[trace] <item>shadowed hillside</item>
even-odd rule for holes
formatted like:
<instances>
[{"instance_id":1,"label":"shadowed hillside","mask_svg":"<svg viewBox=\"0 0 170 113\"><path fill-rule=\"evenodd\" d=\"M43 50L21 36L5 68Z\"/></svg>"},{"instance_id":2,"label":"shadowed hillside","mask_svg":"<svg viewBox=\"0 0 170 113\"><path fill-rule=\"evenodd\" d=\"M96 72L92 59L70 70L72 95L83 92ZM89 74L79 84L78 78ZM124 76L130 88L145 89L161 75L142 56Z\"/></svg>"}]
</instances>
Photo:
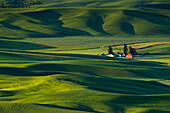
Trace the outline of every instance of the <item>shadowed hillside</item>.
<instances>
[{"instance_id":1,"label":"shadowed hillside","mask_svg":"<svg viewBox=\"0 0 170 113\"><path fill-rule=\"evenodd\" d=\"M168 35L170 32L170 19L169 14L161 14L160 12L143 10L138 10L132 9L128 10L122 9L105 9L73 8L57 8L53 9L40 9L40 11L36 11L36 9L32 9L33 11L29 11L25 12L21 10L13 13L9 10L5 11L5 12L0 14L0 38L16 38L37 37L52 37L75 36L117 36L140 35Z\"/></svg>"},{"instance_id":2,"label":"shadowed hillside","mask_svg":"<svg viewBox=\"0 0 170 113\"><path fill-rule=\"evenodd\" d=\"M6 7L0 8L0 113L169 113L170 111L170 38L170 10L169 6L170 2L167 0L47 0L39 0L43 4L35 5L31 5L26 8L9 8L6 3ZM133 58L119 57L108 57L108 47L111 47L114 53L118 52L123 53L123 47L126 43L128 47L132 46L139 54ZM14 4L24 2L21 0L15 0ZM0 6L5 0L0 0Z\"/></svg>"},{"instance_id":3,"label":"shadowed hillside","mask_svg":"<svg viewBox=\"0 0 170 113\"><path fill-rule=\"evenodd\" d=\"M99 1L93 0L89 0L85 1L79 0L52 0L48 1L44 0L38 0L45 4L42 4L35 6L37 7L121 7L119 6L128 7L132 7L146 5L155 5L159 6L155 8L167 7L165 6L163 5L170 4L170 2L167 0L113 0L115 1L111 0L97 0Z\"/></svg>"},{"instance_id":4,"label":"shadowed hillside","mask_svg":"<svg viewBox=\"0 0 170 113\"><path fill-rule=\"evenodd\" d=\"M154 112L163 113L167 113L170 111L169 107L170 95L170 82L169 84L170 77L169 72L170 74L169 66L170 62L168 59L170 55L169 50L170 45L168 37L163 39L167 42L157 42L163 38L146 38L144 43L139 42L145 40L142 38L134 41L134 38L123 38L119 38L112 40L110 40L113 45L113 50L116 52L121 52L122 45L125 41L128 45L134 46L139 53L150 52L149 55L137 57L133 59L119 58L112 58L105 56L96 55L102 52L107 52L107 48L101 48L97 47L92 43L88 43L88 46L83 46L79 43L74 42L74 38L72 38L73 45L67 46L72 41L67 40L72 37L64 37L60 38L50 38L45 40L42 38L37 38L17 40L5 39L1 40L0 57L0 110L4 112L30 113L33 112L52 113L56 112L63 113L135 113L150 113ZM97 41L106 40L102 37L92 37ZM61 40L57 43L62 45L56 45L54 40ZM47 41L54 41L50 44L43 44L49 42ZM88 40L81 40L81 42L85 42ZM80 37L75 37L77 41ZM25 48L22 48L23 44L25 44ZM98 46L101 44L97 42ZM28 15L32 15L27 13L26 13Z\"/></svg>"},{"instance_id":5,"label":"shadowed hillside","mask_svg":"<svg viewBox=\"0 0 170 113\"><path fill-rule=\"evenodd\" d=\"M147 35L169 35L170 31L170 17L169 6L170 2L166 0L134 0L127 1L129 0L102 0L98 1L92 0L85 1L79 0L52 0L48 1L44 0L40 0L43 4L31 6L31 8L0 8L1 13L0 14L0 38L15 38L38 37L53 37L76 36L121 36L142 35L140 36Z\"/></svg>"}]
</instances>

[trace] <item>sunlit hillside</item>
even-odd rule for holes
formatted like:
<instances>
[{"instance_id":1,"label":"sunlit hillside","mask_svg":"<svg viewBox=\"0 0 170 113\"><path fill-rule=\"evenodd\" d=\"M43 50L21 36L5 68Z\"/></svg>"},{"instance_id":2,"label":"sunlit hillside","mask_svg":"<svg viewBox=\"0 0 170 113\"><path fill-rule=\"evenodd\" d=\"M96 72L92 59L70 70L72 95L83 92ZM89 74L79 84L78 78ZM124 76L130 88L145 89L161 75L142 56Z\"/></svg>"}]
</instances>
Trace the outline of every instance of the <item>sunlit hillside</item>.
<instances>
[{"instance_id":1,"label":"sunlit hillside","mask_svg":"<svg viewBox=\"0 0 170 113\"><path fill-rule=\"evenodd\" d=\"M166 0L77 0L36 0L42 3L38 5L31 5L24 9L23 3L21 9L20 7L22 2L26 4L30 2L25 0L11 2L18 8L10 8L7 0L0 0L1 6L3 2L7 5L0 9L0 113L169 113L170 111L170 33L170 2ZM108 46L112 49L114 53L123 53L124 44L127 44L128 48L131 46L139 53L132 58L127 58L123 56L108 57Z\"/></svg>"},{"instance_id":2,"label":"sunlit hillside","mask_svg":"<svg viewBox=\"0 0 170 113\"><path fill-rule=\"evenodd\" d=\"M162 8L163 13L156 10L150 11L151 10L129 9L119 9L113 8L109 9L103 8L96 9L92 8L64 8L42 9L32 9L26 8L28 9L1 9L0 26L0 36L5 38L16 38L39 37L51 37L74 36L117 36L140 35L169 35L170 31L170 19L168 10L163 10Z\"/></svg>"}]
</instances>

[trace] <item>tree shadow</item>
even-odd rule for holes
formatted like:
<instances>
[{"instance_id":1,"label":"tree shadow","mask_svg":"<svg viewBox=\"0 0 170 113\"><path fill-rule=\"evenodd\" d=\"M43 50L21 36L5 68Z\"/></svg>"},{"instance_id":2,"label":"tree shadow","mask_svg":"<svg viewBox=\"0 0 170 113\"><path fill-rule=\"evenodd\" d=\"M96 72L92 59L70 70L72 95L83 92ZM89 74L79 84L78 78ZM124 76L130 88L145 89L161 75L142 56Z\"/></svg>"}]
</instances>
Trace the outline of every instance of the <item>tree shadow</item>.
<instances>
[{"instance_id":1,"label":"tree shadow","mask_svg":"<svg viewBox=\"0 0 170 113\"><path fill-rule=\"evenodd\" d=\"M164 45L162 44L156 44L154 45L149 46L138 48L137 50L150 48L153 47L160 45Z\"/></svg>"}]
</instances>

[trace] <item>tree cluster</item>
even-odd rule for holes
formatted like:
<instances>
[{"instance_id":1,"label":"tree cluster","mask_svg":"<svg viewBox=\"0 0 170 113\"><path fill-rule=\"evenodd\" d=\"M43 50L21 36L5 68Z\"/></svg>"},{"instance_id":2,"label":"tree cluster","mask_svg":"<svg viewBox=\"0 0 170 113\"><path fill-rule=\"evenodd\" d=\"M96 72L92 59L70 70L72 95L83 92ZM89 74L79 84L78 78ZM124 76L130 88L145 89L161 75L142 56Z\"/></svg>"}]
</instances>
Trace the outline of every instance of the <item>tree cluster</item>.
<instances>
[{"instance_id":1,"label":"tree cluster","mask_svg":"<svg viewBox=\"0 0 170 113\"><path fill-rule=\"evenodd\" d=\"M131 48L133 47L131 45L129 48L129 54L134 54L134 55L138 54L135 48Z\"/></svg>"}]
</instances>

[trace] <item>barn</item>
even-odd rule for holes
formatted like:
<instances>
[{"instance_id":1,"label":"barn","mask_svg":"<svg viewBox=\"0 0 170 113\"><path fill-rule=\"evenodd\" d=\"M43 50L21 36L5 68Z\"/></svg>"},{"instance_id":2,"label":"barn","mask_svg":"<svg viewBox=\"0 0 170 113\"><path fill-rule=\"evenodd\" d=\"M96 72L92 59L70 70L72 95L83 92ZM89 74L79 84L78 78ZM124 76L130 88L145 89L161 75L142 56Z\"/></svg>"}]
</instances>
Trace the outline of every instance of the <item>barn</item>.
<instances>
[{"instance_id":1,"label":"barn","mask_svg":"<svg viewBox=\"0 0 170 113\"><path fill-rule=\"evenodd\" d=\"M134 55L130 53L131 54L126 55L126 58L133 58L134 56Z\"/></svg>"}]
</instances>

